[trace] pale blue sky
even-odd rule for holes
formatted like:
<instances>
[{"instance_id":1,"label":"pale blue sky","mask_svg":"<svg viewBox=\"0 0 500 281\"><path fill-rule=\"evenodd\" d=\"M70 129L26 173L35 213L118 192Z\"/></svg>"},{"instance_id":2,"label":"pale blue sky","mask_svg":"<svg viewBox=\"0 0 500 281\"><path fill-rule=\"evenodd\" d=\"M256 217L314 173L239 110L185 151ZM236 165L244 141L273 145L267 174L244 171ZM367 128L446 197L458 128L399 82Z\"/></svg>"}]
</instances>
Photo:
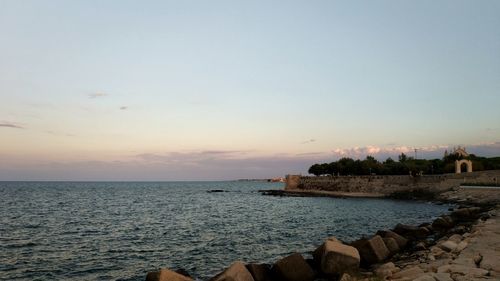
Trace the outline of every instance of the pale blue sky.
<instances>
[{"instance_id":1,"label":"pale blue sky","mask_svg":"<svg viewBox=\"0 0 500 281\"><path fill-rule=\"evenodd\" d=\"M490 155L500 155L500 1L12 1L0 0L0 179L216 179L279 176L287 172L303 172L315 161L368 151L380 157L417 147L429 152L429 157L441 154L445 147L462 144ZM95 162L108 168L97 170Z\"/></svg>"}]
</instances>

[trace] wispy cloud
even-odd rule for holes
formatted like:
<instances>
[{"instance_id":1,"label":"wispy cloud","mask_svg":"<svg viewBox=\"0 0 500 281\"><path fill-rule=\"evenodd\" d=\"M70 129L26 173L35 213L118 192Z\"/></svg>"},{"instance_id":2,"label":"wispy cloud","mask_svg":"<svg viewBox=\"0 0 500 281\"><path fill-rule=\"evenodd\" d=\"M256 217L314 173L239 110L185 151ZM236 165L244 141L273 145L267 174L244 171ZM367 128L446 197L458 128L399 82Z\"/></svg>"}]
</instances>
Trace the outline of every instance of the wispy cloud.
<instances>
[{"instance_id":1,"label":"wispy cloud","mask_svg":"<svg viewBox=\"0 0 500 281\"><path fill-rule=\"evenodd\" d=\"M9 128L19 129L23 129L25 128L17 124L8 122L0 122L0 127Z\"/></svg>"},{"instance_id":2,"label":"wispy cloud","mask_svg":"<svg viewBox=\"0 0 500 281\"><path fill-rule=\"evenodd\" d=\"M48 130L47 132L46 130L46 133L51 135L58 136L75 137L76 135L68 133L61 132L57 132Z\"/></svg>"},{"instance_id":3,"label":"wispy cloud","mask_svg":"<svg viewBox=\"0 0 500 281\"><path fill-rule=\"evenodd\" d=\"M98 92L96 93L92 93L88 94L88 97L92 99L104 97L109 95L107 94L102 92Z\"/></svg>"},{"instance_id":4,"label":"wispy cloud","mask_svg":"<svg viewBox=\"0 0 500 281\"><path fill-rule=\"evenodd\" d=\"M307 144L316 142L316 139L311 139L301 142L301 144Z\"/></svg>"},{"instance_id":5,"label":"wispy cloud","mask_svg":"<svg viewBox=\"0 0 500 281\"><path fill-rule=\"evenodd\" d=\"M122 110L126 110L130 107L126 106L122 106L118 109Z\"/></svg>"}]
</instances>

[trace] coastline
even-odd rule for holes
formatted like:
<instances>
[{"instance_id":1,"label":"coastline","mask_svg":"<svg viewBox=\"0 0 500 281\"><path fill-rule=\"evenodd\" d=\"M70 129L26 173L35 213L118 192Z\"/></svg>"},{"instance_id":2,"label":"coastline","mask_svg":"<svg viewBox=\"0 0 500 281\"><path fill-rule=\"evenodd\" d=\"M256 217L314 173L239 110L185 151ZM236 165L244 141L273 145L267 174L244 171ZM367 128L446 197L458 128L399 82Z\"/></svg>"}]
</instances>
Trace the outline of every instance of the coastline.
<instances>
[{"instance_id":1,"label":"coastline","mask_svg":"<svg viewBox=\"0 0 500 281\"><path fill-rule=\"evenodd\" d=\"M302 197L321 197L344 198L383 198L387 195L380 193L355 192L340 192L336 191L316 190L286 189L288 190L258 190L264 195L279 196Z\"/></svg>"},{"instance_id":2,"label":"coastline","mask_svg":"<svg viewBox=\"0 0 500 281\"><path fill-rule=\"evenodd\" d=\"M325 243L312 252L314 258L306 260L301 254L297 253L279 260L273 264L245 264L238 261L222 272L210 279L210 281L235 280L248 281L271 281L275 280L296 281L329 280L354 281L396 280L441 281L500 280L500 264L497 260L500 255L500 190L456 188L436 195L433 203L452 203L458 205L448 214L444 214L433 221L416 226L398 224L393 230L381 230L371 237L362 238L349 244L340 241L334 237L326 238ZM347 198L380 198L388 195L369 193L292 190L260 190L263 195L286 196L301 196ZM146 280L191 280L189 275L185 276L166 269L148 273ZM401 247L395 243L396 238L407 242Z\"/></svg>"}]
</instances>

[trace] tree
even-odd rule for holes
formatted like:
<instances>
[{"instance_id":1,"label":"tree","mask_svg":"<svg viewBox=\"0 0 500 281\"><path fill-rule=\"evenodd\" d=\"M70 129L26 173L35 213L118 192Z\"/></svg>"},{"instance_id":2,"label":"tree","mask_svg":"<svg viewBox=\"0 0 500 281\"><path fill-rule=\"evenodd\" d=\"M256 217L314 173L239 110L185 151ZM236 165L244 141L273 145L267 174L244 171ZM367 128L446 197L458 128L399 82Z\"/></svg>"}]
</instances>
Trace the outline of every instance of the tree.
<instances>
[{"instance_id":1,"label":"tree","mask_svg":"<svg viewBox=\"0 0 500 281\"><path fill-rule=\"evenodd\" d=\"M406 162L408 158L406 155L407 154L402 153L398 156L399 162L405 163L403 162Z\"/></svg>"}]
</instances>

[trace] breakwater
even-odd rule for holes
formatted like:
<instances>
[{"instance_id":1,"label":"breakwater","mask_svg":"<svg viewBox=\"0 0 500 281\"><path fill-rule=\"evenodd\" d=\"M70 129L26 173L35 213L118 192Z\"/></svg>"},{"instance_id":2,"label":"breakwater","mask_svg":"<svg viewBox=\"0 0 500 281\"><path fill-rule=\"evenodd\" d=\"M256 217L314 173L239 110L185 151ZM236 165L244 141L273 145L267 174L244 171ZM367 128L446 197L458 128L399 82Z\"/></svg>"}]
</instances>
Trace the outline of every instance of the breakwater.
<instances>
[{"instance_id":1,"label":"breakwater","mask_svg":"<svg viewBox=\"0 0 500 281\"><path fill-rule=\"evenodd\" d=\"M401 175L396 175L392 176L386 175L356 176L321 176L317 177L294 175L287 175L286 181L285 191L319 191L349 193L376 194L387 196L395 193L416 190L424 190L433 193L440 193L455 188L457 188L464 184L486 184L497 185L500 181L500 170L492 170L488 171L484 171L456 174L430 175L417 176Z\"/></svg>"}]
</instances>

